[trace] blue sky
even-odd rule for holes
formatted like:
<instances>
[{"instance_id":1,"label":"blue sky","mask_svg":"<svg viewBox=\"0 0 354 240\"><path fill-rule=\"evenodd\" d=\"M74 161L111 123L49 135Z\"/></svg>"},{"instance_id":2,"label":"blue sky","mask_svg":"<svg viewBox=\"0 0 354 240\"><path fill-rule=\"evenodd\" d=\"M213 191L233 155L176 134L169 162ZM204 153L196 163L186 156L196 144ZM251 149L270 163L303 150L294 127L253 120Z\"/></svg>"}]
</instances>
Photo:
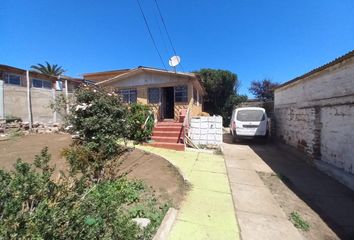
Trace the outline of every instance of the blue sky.
<instances>
[{"instance_id":1,"label":"blue sky","mask_svg":"<svg viewBox=\"0 0 354 240\"><path fill-rule=\"evenodd\" d=\"M158 0L163 15L177 53L181 56L183 69L189 71L205 68L227 69L237 74L241 84L239 92L250 96L248 89L251 81L266 78L282 83L304 73L354 49L354 0L299 0L295 1L277 0ZM154 48L140 12L136 0L62 0L58 1L38 0L2 0L0 8L0 63L27 69L33 64L47 61L61 65L68 70L66 75L77 76L82 73L125 68L131 68L141 65L163 68L162 64ZM154 0L140 0L158 47L168 67L168 59L173 53L158 15Z\"/></svg>"}]
</instances>

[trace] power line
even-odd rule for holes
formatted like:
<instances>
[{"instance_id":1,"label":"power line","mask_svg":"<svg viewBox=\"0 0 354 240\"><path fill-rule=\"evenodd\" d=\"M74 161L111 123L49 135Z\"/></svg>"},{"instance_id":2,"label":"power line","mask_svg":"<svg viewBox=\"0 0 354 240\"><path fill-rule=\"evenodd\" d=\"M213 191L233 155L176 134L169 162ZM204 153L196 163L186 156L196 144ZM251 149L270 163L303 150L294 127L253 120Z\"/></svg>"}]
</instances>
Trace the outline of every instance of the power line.
<instances>
[{"instance_id":1,"label":"power line","mask_svg":"<svg viewBox=\"0 0 354 240\"><path fill-rule=\"evenodd\" d=\"M167 69L165 65L161 55L157 47L157 45L154 39L148 23L146 17L144 13L141 5L139 0L137 0L137 2L139 6L141 13L144 19L145 24L147 28L151 39L154 45L155 49L158 54L162 64L163 64L165 70L167 71Z\"/></svg>"},{"instance_id":2,"label":"power line","mask_svg":"<svg viewBox=\"0 0 354 240\"><path fill-rule=\"evenodd\" d=\"M160 8L158 3L157 0L154 0L160 16L162 22L168 38L171 46L175 55L177 55L176 51L173 44L169 33L166 26L163 16L162 16ZM180 65L181 66L183 73L184 71L184 70L181 64Z\"/></svg>"},{"instance_id":3,"label":"power line","mask_svg":"<svg viewBox=\"0 0 354 240\"><path fill-rule=\"evenodd\" d=\"M163 45L163 51L160 52L162 52L162 56L165 57L164 55L170 56L169 52L169 48L166 40L166 34L165 36L162 32L162 27L159 26L162 24L160 20L157 15L154 14L154 16L159 32Z\"/></svg>"}]
</instances>

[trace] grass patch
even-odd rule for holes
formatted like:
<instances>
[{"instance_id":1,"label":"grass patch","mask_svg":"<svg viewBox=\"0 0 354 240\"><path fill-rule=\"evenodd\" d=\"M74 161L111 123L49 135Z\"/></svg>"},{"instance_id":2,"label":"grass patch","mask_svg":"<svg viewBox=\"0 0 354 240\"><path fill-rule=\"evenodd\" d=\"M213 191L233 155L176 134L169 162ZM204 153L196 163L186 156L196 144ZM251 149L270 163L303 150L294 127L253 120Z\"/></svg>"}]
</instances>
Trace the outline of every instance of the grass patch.
<instances>
[{"instance_id":1,"label":"grass patch","mask_svg":"<svg viewBox=\"0 0 354 240\"><path fill-rule=\"evenodd\" d=\"M303 219L299 213L295 211L293 211L290 215L290 220L296 228L301 229L303 231L309 231L310 227L310 225L307 221Z\"/></svg>"}]
</instances>

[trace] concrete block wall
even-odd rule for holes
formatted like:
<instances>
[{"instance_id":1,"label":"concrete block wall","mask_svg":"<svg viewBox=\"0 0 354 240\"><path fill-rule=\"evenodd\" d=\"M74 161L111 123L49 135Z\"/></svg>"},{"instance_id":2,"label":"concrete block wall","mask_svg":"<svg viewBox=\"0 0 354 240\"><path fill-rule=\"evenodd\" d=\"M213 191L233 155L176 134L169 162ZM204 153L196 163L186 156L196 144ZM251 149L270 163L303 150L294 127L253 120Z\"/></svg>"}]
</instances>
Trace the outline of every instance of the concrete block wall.
<instances>
[{"instance_id":1,"label":"concrete block wall","mask_svg":"<svg viewBox=\"0 0 354 240\"><path fill-rule=\"evenodd\" d=\"M6 84L1 84L4 82L0 80L0 119L11 116L20 118L23 121L28 122L30 121L28 108L27 89L26 87L12 85ZM53 96L57 96L63 93L52 90L46 89L40 89L30 88L31 100L31 106L32 118L33 122L51 123L56 122L61 122L62 117L58 114L54 113L50 106L51 102L56 98ZM68 96L72 95L70 92Z\"/></svg>"},{"instance_id":2,"label":"concrete block wall","mask_svg":"<svg viewBox=\"0 0 354 240\"><path fill-rule=\"evenodd\" d=\"M284 142L297 148L305 153L319 168L354 190L354 100L354 58L350 58L305 78L275 90L275 99L274 103L276 126L276 136Z\"/></svg>"},{"instance_id":3,"label":"concrete block wall","mask_svg":"<svg viewBox=\"0 0 354 240\"><path fill-rule=\"evenodd\" d=\"M22 118L21 119L24 121L29 121L28 117L29 117L28 111L27 96L27 88L25 87L5 84L4 87L3 91L4 101L4 113L5 117L9 117L9 116Z\"/></svg>"}]
</instances>

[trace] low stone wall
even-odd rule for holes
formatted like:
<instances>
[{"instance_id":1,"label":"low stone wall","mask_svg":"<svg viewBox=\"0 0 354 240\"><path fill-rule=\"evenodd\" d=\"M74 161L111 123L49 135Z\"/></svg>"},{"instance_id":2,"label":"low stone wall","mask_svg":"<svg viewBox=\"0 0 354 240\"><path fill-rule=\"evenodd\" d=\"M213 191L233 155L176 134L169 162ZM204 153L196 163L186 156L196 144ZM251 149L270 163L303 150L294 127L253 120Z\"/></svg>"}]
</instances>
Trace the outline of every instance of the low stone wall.
<instances>
[{"instance_id":1,"label":"low stone wall","mask_svg":"<svg viewBox=\"0 0 354 240\"><path fill-rule=\"evenodd\" d=\"M4 120L0 120L0 138L5 138L15 134L20 135L26 135L31 133L46 134L57 133L64 132L61 124L58 123L48 124L40 122L33 123L31 130L30 127L29 122L15 121L7 122L9 121L2 119Z\"/></svg>"}]
</instances>

